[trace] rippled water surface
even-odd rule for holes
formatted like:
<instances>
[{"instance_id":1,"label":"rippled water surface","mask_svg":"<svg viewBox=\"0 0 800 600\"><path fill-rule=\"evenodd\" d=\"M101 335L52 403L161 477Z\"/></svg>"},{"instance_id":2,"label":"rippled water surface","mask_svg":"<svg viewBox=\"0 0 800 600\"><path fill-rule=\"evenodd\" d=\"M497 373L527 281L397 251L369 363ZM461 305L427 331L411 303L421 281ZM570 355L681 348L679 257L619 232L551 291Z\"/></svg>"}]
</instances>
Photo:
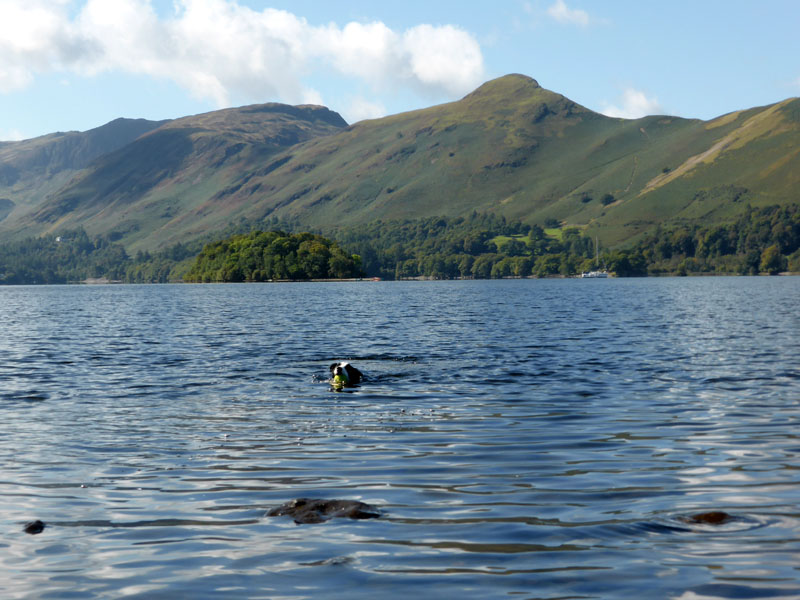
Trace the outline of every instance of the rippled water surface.
<instances>
[{"instance_id":1,"label":"rippled water surface","mask_svg":"<svg viewBox=\"0 0 800 600\"><path fill-rule=\"evenodd\" d=\"M799 598L800 589L800 278L739 278L392 283L354 283L0 288L0 597L5 598L574 598ZM266 517L268 509L298 497L355 499L379 507L381 518L296 525L290 517ZM348 358L369 377L361 387L336 392L326 383L327 365ZM720 525L687 523L687 515L721 509L733 517ZM24 533L22 524L37 518L48 524L38 536Z\"/></svg>"}]
</instances>

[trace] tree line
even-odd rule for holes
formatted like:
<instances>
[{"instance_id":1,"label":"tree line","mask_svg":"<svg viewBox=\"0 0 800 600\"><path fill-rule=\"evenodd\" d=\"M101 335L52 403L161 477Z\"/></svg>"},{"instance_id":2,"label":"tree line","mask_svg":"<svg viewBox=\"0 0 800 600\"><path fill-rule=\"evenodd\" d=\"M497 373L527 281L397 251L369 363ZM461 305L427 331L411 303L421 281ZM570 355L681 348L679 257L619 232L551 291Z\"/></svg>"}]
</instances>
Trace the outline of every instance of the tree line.
<instances>
[{"instance_id":1,"label":"tree line","mask_svg":"<svg viewBox=\"0 0 800 600\"><path fill-rule=\"evenodd\" d=\"M337 230L334 235L344 246L361 255L368 273L396 279L419 277L440 278L479 278L571 276L603 266L618 276L679 275L710 273L741 274L776 273L784 271L800 272L800 204L759 208L748 207L734 222L716 225L680 224L660 226L633 245L603 251L596 260L594 241L577 228L546 230L539 226L506 221L502 216L473 213L470 217L420 219L401 222L376 222L361 227Z\"/></svg>"},{"instance_id":2,"label":"tree line","mask_svg":"<svg viewBox=\"0 0 800 600\"><path fill-rule=\"evenodd\" d=\"M180 281L253 281L377 276L385 279L426 278L481 278L571 276L596 268L594 241L577 228L545 229L539 225L507 220L502 216L474 212L466 217L437 217L397 221L375 221L370 224L305 233L284 233L301 227L296 223L275 220L237 222L218 234L151 253L141 251L130 257L123 246L102 236L92 238L80 229L0 245L0 284L67 283L102 277L129 283ZM707 273L755 274L787 271L800 272L800 204L759 208L748 207L734 222L707 226L688 223L659 226L631 246L602 251L598 263L619 276L680 275Z\"/></svg>"},{"instance_id":3,"label":"tree line","mask_svg":"<svg viewBox=\"0 0 800 600\"><path fill-rule=\"evenodd\" d=\"M0 284L59 284L109 276L117 278L120 274L120 269L128 258L123 247L102 238L91 239L82 229L55 235L48 235L0 245Z\"/></svg>"},{"instance_id":4,"label":"tree line","mask_svg":"<svg viewBox=\"0 0 800 600\"><path fill-rule=\"evenodd\" d=\"M332 233L340 243L360 255L368 273L391 279L418 278L479 278L570 276L595 268L595 242L576 228L546 230L540 226L505 220L501 215L474 213L466 217L438 217L401 221L376 221L365 226L339 229ZM626 276L646 274L646 268L628 257L627 250L605 255L605 260L616 267L618 274Z\"/></svg>"},{"instance_id":5,"label":"tree line","mask_svg":"<svg viewBox=\"0 0 800 600\"><path fill-rule=\"evenodd\" d=\"M6 243L0 245L0 284L58 284L75 283L91 279L105 278L109 280L130 283L160 283L179 280L186 261L196 256L201 246L178 244L157 253L138 252L134 257L130 257L124 247L105 236L90 237L82 228Z\"/></svg>"},{"instance_id":6,"label":"tree line","mask_svg":"<svg viewBox=\"0 0 800 600\"><path fill-rule=\"evenodd\" d=\"M660 227L637 243L636 250L646 263L650 274L733 273L743 274L774 273L785 271L800 272L800 204L773 206L755 209L750 206L732 223L709 226L691 224Z\"/></svg>"}]
</instances>

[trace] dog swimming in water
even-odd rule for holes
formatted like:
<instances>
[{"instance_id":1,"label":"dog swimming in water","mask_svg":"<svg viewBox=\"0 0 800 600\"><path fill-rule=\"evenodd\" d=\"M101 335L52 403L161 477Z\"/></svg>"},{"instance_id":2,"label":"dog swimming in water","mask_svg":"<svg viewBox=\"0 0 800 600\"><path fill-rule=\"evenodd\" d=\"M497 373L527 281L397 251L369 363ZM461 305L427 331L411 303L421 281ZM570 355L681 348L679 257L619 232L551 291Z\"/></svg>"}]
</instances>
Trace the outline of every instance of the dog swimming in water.
<instances>
[{"instance_id":1,"label":"dog swimming in water","mask_svg":"<svg viewBox=\"0 0 800 600\"><path fill-rule=\"evenodd\" d=\"M331 374L331 381L332 385L340 387L357 385L361 382L363 375L359 370L347 362L338 362L330 365L329 369Z\"/></svg>"}]
</instances>

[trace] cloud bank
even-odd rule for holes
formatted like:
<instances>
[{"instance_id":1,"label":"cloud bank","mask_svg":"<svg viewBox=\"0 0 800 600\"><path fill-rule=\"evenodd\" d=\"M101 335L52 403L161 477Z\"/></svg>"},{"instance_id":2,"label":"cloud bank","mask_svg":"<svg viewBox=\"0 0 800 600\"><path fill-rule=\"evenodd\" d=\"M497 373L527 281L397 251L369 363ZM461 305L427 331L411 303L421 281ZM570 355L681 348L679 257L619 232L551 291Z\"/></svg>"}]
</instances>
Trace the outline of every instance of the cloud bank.
<instances>
[{"instance_id":1,"label":"cloud bank","mask_svg":"<svg viewBox=\"0 0 800 600\"><path fill-rule=\"evenodd\" d=\"M581 26L585 27L589 25L590 18L587 12L579 9L570 9L566 4L564 0L557 0L553 5L548 8L547 12L550 17L561 23Z\"/></svg>"},{"instance_id":2,"label":"cloud bank","mask_svg":"<svg viewBox=\"0 0 800 600\"><path fill-rule=\"evenodd\" d=\"M621 99L621 106L607 105L601 112L607 116L614 117L631 119L640 118L648 115L661 114L666 114L663 108L655 97L648 97L644 92L632 88L628 88L623 91Z\"/></svg>"},{"instance_id":3,"label":"cloud bank","mask_svg":"<svg viewBox=\"0 0 800 600\"><path fill-rule=\"evenodd\" d=\"M321 103L321 93L304 83L313 73L333 73L350 78L376 92L408 90L431 97L459 95L470 91L485 79L481 47L471 34L453 25L434 26L422 24L403 31L395 31L380 22L315 25L289 12L275 9L253 10L233 0L175 0L173 14L159 17L149 0L85 0L76 7L73 0L0 0L0 93L14 92L30 85L40 73L67 72L88 76L109 72L122 72L171 80L199 99L209 100L219 107L229 106L232 100ZM361 111L373 113L378 107L363 105Z\"/></svg>"}]
</instances>

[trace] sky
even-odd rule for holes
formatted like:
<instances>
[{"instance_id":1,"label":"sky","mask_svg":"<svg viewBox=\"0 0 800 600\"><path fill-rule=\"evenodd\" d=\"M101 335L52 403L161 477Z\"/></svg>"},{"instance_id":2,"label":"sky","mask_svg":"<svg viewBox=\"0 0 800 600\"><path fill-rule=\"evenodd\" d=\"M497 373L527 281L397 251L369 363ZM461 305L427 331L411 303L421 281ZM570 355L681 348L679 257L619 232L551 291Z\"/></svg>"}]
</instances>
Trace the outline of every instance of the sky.
<instances>
[{"instance_id":1,"label":"sky","mask_svg":"<svg viewBox=\"0 0 800 600\"><path fill-rule=\"evenodd\" d=\"M490 79L518 72L590 109L611 116L634 118L657 113L707 120L736 110L769 104L800 95L800 0L406 0L399 2L347 0L0 0L0 140L26 139L56 131L87 130L121 117L161 120L254 103L321 104L337 111L350 123L457 100Z\"/></svg>"}]
</instances>

